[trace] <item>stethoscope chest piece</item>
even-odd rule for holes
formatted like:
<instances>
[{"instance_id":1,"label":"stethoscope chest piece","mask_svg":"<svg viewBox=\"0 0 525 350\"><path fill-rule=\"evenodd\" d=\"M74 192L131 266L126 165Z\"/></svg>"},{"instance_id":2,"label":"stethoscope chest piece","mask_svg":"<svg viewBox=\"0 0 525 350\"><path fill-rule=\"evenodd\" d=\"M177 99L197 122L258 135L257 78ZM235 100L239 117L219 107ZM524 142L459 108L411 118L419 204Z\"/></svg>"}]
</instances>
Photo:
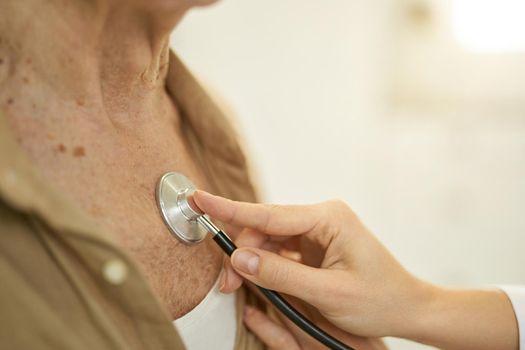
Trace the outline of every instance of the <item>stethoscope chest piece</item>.
<instances>
[{"instance_id":1,"label":"stethoscope chest piece","mask_svg":"<svg viewBox=\"0 0 525 350\"><path fill-rule=\"evenodd\" d=\"M183 175L178 173L170 172L163 175L159 181L156 191L156 198L162 216L172 235L184 243L190 245L197 244L206 238L207 231L197 223L196 218L201 214L196 212L189 206L187 198L195 191L195 186Z\"/></svg>"}]
</instances>

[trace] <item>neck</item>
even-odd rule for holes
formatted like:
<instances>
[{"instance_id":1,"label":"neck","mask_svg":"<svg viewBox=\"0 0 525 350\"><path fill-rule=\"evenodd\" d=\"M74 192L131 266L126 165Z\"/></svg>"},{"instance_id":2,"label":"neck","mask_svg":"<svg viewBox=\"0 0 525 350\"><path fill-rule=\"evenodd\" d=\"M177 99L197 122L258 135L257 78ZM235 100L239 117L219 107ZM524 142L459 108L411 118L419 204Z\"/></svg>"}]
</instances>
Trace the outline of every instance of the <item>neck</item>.
<instances>
[{"instance_id":1,"label":"neck","mask_svg":"<svg viewBox=\"0 0 525 350\"><path fill-rule=\"evenodd\" d=\"M169 56L169 34L186 10L180 6L157 16L146 9L130 5L134 1L108 0L101 1L71 0L2 0L0 4L0 76L0 91L22 96L32 96L44 105L51 96L65 103L75 101L77 105L95 108L114 120L140 115L146 108L151 109L166 93L164 88ZM2 96L0 103L8 108L17 102L13 96Z\"/></svg>"}]
</instances>

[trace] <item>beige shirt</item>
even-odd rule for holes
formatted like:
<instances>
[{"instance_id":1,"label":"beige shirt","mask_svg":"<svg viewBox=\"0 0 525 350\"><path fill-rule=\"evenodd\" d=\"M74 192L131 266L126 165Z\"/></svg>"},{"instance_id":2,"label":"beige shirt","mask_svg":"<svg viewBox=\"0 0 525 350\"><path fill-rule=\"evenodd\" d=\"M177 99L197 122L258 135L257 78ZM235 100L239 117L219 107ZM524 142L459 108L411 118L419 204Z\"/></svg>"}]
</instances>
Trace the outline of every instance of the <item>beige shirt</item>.
<instances>
[{"instance_id":1,"label":"beige shirt","mask_svg":"<svg viewBox=\"0 0 525 350\"><path fill-rule=\"evenodd\" d=\"M111 236L95 223L91 217L68 200L66 195L58 192L39 176L14 139L4 116L0 113L0 349L127 349L185 349L183 344L168 316L133 260L106 238ZM172 54L167 82L167 87L180 110L184 129L192 148L216 193L236 200L255 201L255 193L248 174L246 161L233 128L224 114L211 99L176 56ZM262 345L243 325L241 316L244 302L255 303L255 298L242 289L237 296L237 332L235 342L235 349L262 349Z\"/></svg>"}]
</instances>

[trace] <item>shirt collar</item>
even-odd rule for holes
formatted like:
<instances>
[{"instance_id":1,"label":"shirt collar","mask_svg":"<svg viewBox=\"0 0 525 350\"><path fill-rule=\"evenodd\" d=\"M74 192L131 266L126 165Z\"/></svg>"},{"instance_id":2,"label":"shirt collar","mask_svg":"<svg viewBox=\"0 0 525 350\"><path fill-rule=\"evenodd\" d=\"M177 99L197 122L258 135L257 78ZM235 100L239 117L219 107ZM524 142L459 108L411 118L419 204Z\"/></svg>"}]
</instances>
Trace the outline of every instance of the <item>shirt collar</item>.
<instances>
[{"instance_id":1,"label":"shirt collar","mask_svg":"<svg viewBox=\"0 0 525 350\"><path fill-rule=\"evenodd\" d=\"M238 135L231 122L220 107L218 103L211 98L209 92L203 88L203 84L199 83L177 56L171 51L170 64L167 79L167 88L172 97L175 101L182 114L182 118L191 126L200 142L201 146L221 159L229 160L232 159L240 159L244 160L244 156L238 141Z\"/></svg>"},{"instance_id":2,"label":"shirt collar","mask_svg":"<svg viewBox=\"0 0 525 350\"><path fill-rule=\"evenodd\" d=\"M197 157L201 159L201 164L206 171L209 179L218 194L237 200L252 201L257 199L251 181L246 158L239 142L239 136L232 120L224 113L219 99L213 99L210 95L188 70L175 54L171 53L170 64L167 80L167 89L179 108L182 120L188 125L187 136L190 140L195 142L193 147Z\"/></svg>"}]
</instances>

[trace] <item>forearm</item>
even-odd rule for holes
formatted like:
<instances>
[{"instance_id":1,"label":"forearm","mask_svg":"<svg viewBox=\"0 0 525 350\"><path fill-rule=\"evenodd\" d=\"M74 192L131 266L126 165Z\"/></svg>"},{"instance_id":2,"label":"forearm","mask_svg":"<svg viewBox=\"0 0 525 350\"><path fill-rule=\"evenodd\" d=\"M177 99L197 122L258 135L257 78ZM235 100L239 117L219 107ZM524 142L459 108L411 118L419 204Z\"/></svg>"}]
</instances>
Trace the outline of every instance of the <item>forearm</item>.
<instances>
[{"instance_id":1,"label":"forearm","mask_svg":"<svg viewBox=\"0 0 525 350\"><path fill-rule=\"evenodd\" d=\"M426 296L418 315L408 327L405 337L423 343L445 349L472 349L481 350L485 349L514 350L518 349L518 326L512 305L505 293L499 290L457 290L428 286Z\"/></svg>"}]
</instances>

